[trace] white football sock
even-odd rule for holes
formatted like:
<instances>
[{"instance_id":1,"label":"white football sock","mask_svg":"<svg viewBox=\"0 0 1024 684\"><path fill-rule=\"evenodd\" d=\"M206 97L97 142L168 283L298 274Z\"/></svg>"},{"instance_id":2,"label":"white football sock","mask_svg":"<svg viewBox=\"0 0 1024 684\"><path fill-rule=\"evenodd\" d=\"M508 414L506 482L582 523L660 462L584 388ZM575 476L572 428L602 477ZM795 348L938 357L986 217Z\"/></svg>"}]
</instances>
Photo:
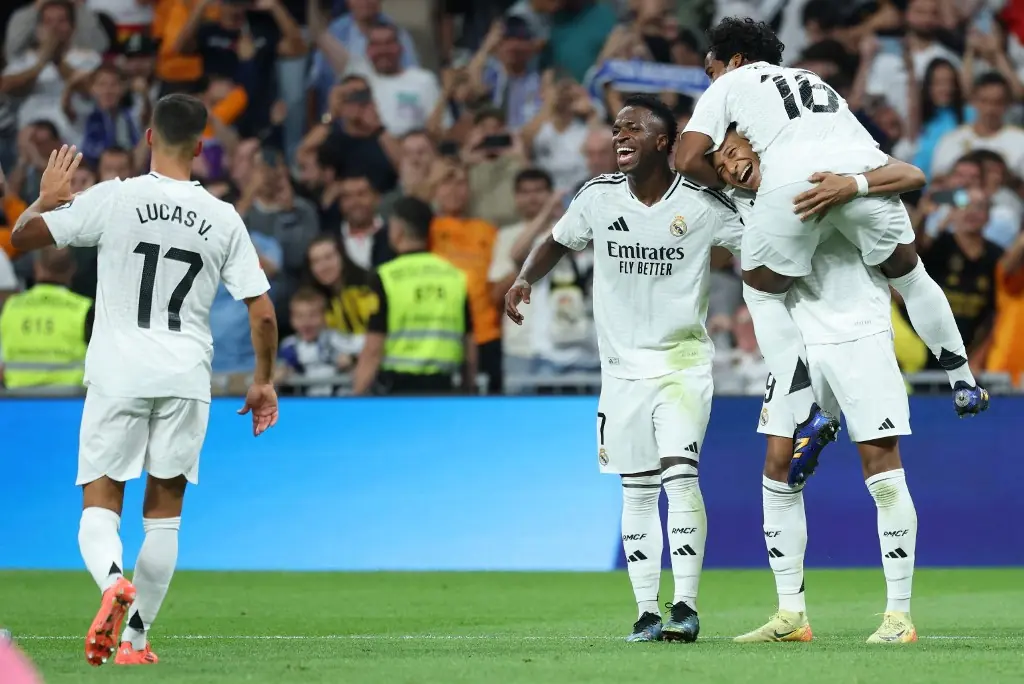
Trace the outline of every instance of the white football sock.
<instances>
[{"instance_id":1,"label":"white football sock","mask_svg":"<svg viewBox=\"0 0 1024 684\"><path fill-rule=\"evenodd\" d=\"M925 343L947 373L951 387L958 381L964 381L973 386L976 382L968 364L964 343L948 301L942 289L927 272L921 260L907 275L888 280L890 284L902 297L915 332Z\"/></svg>"},{"instance_id":2,"label":"white football sock","mask_svg":"<svg viewBox=\"0 0 1024 684\"><path fill-rule=\"evenodd\" d=\"M145 537L135 565L133 583L137 591L137 598L132 607L124 634L123 641L130 641L136 650L144 650L146 643L146 634L155 620L169 587L175 569L178 552L178 533L181 517L157 519L143 518Z\"/></svg>"},{"instance_id":3,"label":"white football sock","mask_svg":"<svg viewBox=\"0 0 1024 684\"><path fill-rule=\"evenodd\" d=\"M763 529L771 567L775 577L780 609L795 612L805 612L804 573L804 562L807 540L807 529L802 491L803 485L792 487L783 482L779 482L763 476L762 484L763 510Z\"/></svg>"},{"instance_id":4,"label":"white football sock","mask_svg":"<svg viewBox=\"0 0 1024 684\"><path fill-rule=\"evenodd\" d=\"M704 556L707 531L706 511L699 485L696 459L673 457L662 460L662 481L668 503L667 527L674 586L673 604L683 601L693 610L697 610L697 597Z\"/></svg>"},{"instance_id":5,"label":"white football sock","mask_svg":"<svg viewBox=\"0 0 1024 684\"><path fill-rule=\"evenodd\" d=\"M658 505L661 483L659 475L633 477L623 477L622 541L627 561L627 569L638 606L639 616L648 611L659 615L658 598L663 546L662 528Z\"/></svg>"},{"instance_id":6,"label":"white football sock","mask_svg":"<svg viewBox=\"0 0 1024 684\"><path fill-rule=\"evenodd\" d=\"M102 592L115 583L123 575L123 551L119 531L120 518L118 514L108 509L97 507L89 507L82 511L78 538L81 554L87 568Z\"/></svg>"},{"instance_id":7,"label":"white football sock","mask_svg":"<svg viewBox=\"0 0 1024 684\"><path fill-rule=\"evenodd\" d=\"M802 422L808 417L815 399L811 386L807 364L807 354L801 334L786 305L786 294L772 294L759 291L743 283L743 296L754 326L757 343L769 370L779 383L778 387L797 422Z\"/></svg>"},{"instance_id":8,"label":"white football sock","mask_svg":"<svg viewBox=\"0 0 1024 684\"><path fill-rule=\"evenodd\" d=\"M866 480L867 487L875 501L878 513L877 524L882 556L882 562L887 585L887 611L909 612L914 568L917 528L917 517L915 508L906 483L905 471L901 468L872 476Z\"/></svg>"}]
</instances>

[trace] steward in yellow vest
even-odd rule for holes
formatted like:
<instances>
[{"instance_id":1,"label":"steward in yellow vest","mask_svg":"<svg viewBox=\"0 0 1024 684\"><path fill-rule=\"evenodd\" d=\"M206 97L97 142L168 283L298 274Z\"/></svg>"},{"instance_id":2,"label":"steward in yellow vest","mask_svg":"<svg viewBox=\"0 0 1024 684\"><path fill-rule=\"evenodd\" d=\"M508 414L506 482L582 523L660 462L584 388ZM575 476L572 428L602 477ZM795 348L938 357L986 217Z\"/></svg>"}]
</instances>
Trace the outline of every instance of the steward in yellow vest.
<instances>
[{"instance_id":1,"label":"steward in yellow vest","mask_svg":"<svg viewBox=\"0 0 1024 684\"><path fill-rule=\"evenodd\" d=\"M0 357L4 370L4 385L10 389L45 386L82 386L84 371L84 363L93 320L93 301L68 289L74 273L74 261L69 250L51 247L44 250L37 256L34 269L36 285L29 290L9 298L0 313Z\"/></svg>"},{"instance_id":2,"label":"steward in yellow vest","mask_svg":"<svg viewBox=\"0 0 1024 684\"><path fill-rule=\"evenodd\" d=\"M476 382L476 353L465 274L447 261L426 250L433 213L428 204L414 198L404 197L394 203L389 223L389 240L399 256L377 268L377 278L372 286L378 297L377 311L370 316L365 344L356 367L353 390L355 394L368 394L376 379L378 389L391 394L444 394L453 392L453 374L462 370L463 388L470 391Z\"/></svg>"}]
</instances>

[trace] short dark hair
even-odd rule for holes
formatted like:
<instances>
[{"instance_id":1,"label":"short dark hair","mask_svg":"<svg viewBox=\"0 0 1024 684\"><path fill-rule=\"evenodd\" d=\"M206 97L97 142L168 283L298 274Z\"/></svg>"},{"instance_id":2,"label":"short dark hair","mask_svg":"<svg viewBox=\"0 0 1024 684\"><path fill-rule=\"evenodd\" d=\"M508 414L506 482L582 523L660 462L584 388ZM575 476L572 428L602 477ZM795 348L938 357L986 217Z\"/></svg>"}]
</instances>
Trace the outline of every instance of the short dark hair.
<instances>
[{"instance_id":1,"label":"short dark hair","mask_svg":"<svg viewBox=\"0 0 1024 684\"><path fill-rule=\"evenodd\" d=\"M833 0L810 0L804 7L802 14L802 25L806 26L811 21L817 23L820 29L827 31L835 28L841 24L841 14L838 3Z\"/></svg>"},{"instance_id":2,"label":"short dark hair","mask_svg":"<svg viewBox=\"0 0 1024 684\"><path fill-rule=\"evenodd\" d=\"M351 73L344 76L337 81L337 85L342 86L357 81L364 84L366 88L370 88L369 82L366 77L355 73Z\"/></svg>"},{"instance_id":3,"label":"short dark hair","mask_svg":"<svg viewBox=\"0 0 1024 684\"><path fill-rule=\"evenodd\" d=\"M116 145L112 145L102 150L97 158L98 162L105 156L112 155L123 155L131 159L132 153L126 148Z\"/></svg>"},{"instance_id":4,"label":"short dark hair","mask_svg":"<svg viewBox=\"0 0 1024 684\"><path fill-rule=\"evenodd\" d=\"M289 301L290 305L297 303L318 303L324 306L327 304L327 299L323 292L311 286L305 285L299 287L291 297Z\"/></svg>"},{"instance_id":5,"label":"short dark hair","mask_svg":"<svg viewBox=\"0 0 1024 684\"><path fill-rule=\"evenodd\" d=\"M519 191L521 184L525 182L538 181L544 182L548 191L553 190L553 181L551 175L546 171L542 169L534 167L528 167L518 172L515 177L514 182L514 187L515 191Z\"/></svg>"},{"instance_id":6,"label":"short dark hair","mask_svg":"<svg viewBox=\"0 0 1024 684\"><path fill-rule=\"evenodd\" d=\"M399 37L399 28L393 23L384 19L378 18L370 22L367 30L382 29L390 30L394 35L397 40Z\"/></svg>"},{"instance_id":7,"label":"short dark hair","mask_svg":"<svg viewBox=\"0 0 1024 684\"><path fill-rule=\"evenodd\" d=\"M208 112L205 104L197 98L186 94L176 93L163 96L156 103L152 117L152 125L163 144L175 147L194 146L202 136L208 121Z\"/></svg>"},{"instance_id":8,"label":"short dark hair","mask_svg":"<svg viewBox=\"0 0 1024 684\"><path fill-rule=\"evenodd\" d=\"M655 95L647 94L635 94L626 98L623 103L623 107L637 107L646 109L663 122L669 139L669 148L673 145L678 134L678 121L671 108Z\"/></svg>"},{"instance_id":9,"label":"short dark hair","mask_svg":"<svg viewBox=\"0 0 1024 684\"><path fill-rule=\"evenodd\" d=\"M998 72L986 72L980 76L975 80L973 89L975 92L982 87L997 85L1003 88L1008 97L1012 94L1012 89L1007 79Z\"/></svg>"},{"instance_id":10,"label":"short dark hair","mask_svg":"<svg viewBox=\"0 0 1024 684\"><path fill-rule=\"evenodd\" d=\"M784 45L767 23L755 21L750 18L727 17L706 32L709 49L716 59L727 63L735 54L742 55L747 62L763 61L775 65L781 65Z\"/></svg>"},{"instance_id":11,"label":"short dark hair","mask_svg":"<svg viewBox=\"0 0 1024 684\"><path fill-rule=\"evenodd\" d=\"M400 220L406 225L411 237L425 241L429 238L430 227L434 217L434 213L429 204L417 198L409 196L404 196L395 201L391 213L392 217Z\"/></svg>"},{"instance_id":12,"label":"short dark hair","mask_svg":"<svg viewBox=\"0 0 1024 684\"><path fill-rule=\"evenodd\" d=\"M475 113L473 120L474 125L478 125L484 121L490 119L494 119L500 122L501 126L506 124L506 118L503 112L498 108L490 106L485 106Z\"/></svg>"},{"instance_id":13,"label":"short dark hair","mask_svg":"<svg viewBox=\"0 0 1024 684\"><path fill-rule=\"evenodd\" d=\"M1004 168L1008 168L1008 164L1003 156L997 152L987 149L977 149L963 156L959 161L973 161L983 165L992 162L1002 165Z\"/></svg>"},{"instance_id":14,"label":"short dark hair","mask_svg":"<svg viewBox=\"0 0 1024 684\"><path fill-rule=\"evenodd\" d=\"M41 119L30 122L29 126L33 127L44 128L55 140L60 140L60 134L55 124L51 121L47 119Z\"/></svg>"},{"instance_id":15,"label":"short dark hair","mask_svg":"<svg viewBox=\"0 0 1024 684\"><path fill-rule=\"evenodd\" d=\"M347 169L336 177L336 182L351 181L365 181L375 193L379 193L378 189L371 178L367 174L354 169Z\"/></svg>"},{"instance_id":16,"label":"short dark hair","mask_svg":"<svg viewBox=\"0 0 1024 684\"><path fill-rule=\"evenodd\" d=\"M959 165L964 164L973 165L984 171L982 160L973 152L968 153L963 155L956 160L953 165L954 168Z\"/></svg>"},{"instance_id":17,"label":"short dark hair","mask_svg":"<svg viewBox=\"0 0 1024 684\"><path fill-rule=\"evenodd\" d=\"M67 14L69 23L74 27L76 23L76 12L74 4L71 0L45 0L38 9L37 16L37 22L41 22L43 12L50 7L59 7L65 10Z\"/></svg>"}]
</instances>

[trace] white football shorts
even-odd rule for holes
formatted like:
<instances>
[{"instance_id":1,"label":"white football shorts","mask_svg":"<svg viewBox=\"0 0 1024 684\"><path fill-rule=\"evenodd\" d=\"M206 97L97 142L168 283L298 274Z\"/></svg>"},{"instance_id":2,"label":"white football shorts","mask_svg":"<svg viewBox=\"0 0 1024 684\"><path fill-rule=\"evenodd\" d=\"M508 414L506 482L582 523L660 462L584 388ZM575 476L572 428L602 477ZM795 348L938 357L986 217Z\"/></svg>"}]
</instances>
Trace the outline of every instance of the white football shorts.
<instances>
[{"instance_id":1,"label":"white football shorts","mask_svg":"<svg viewBox=\"0 0 1024 684\"><path fill-rule=\"evenodd\" d=\"M688 457L697 461L710 417L713 389L712 370L709 364L674 372L662 377L646 379L622 379L603 374L597 421L598 459L601 473L634 474L660 470L660 459L667 457Z\"/></svg>"},{"instance_id":2,"label":"white football shorts","mask_svg":"<svg viewBox=\"0 0 1024 684\"><path fill-rule=\"evenodd\" d=\"M812 386L820 407L838 417L841 411L845 417L851 441L857 443L885 437L911 434L907 388L895 358L891 333L885 332L847 342L807 346L808 363ZM789 410L783 395L784 388L776 385L774 376L769 375L757 430L761 434L791 438L798 422Z\"/></svg>"},{"instance_id":3,"label":"white football shorts","mask_svg":"<svg viewBox=\"0 0 1024 684\"><path fill-rule=\"evenodd\" d=\"M171 479L183 474L191 484L198 484L199 455L206 435L210 407L209 403L191 399L165 398L150 399L111 397L105 396L90 388L86 396L81 425L77 485L84 485L103 476L121 482L139 478L144 470L158 479Z\"/></svg>"},{"instance_id":4,"label":"white football shorts","mask_svg":"<svg viewBox=\"0 0 1024 684\"><path fill-rule=\"evenodd\" d=\"M764 266L779 274L794 277L803 277L811 274L811 260L823 234L820 225L812 219L802 223L793 210L793 198L813 186L806 181L783 186L764 194L758 194L742 237L741 265L744 271ZM910 217L899 197L863 197L831 209L824 218L858 248L866 265L877 266L886 260L900 244L913 243L915 236Z\"/></svg>"}]
</instances>

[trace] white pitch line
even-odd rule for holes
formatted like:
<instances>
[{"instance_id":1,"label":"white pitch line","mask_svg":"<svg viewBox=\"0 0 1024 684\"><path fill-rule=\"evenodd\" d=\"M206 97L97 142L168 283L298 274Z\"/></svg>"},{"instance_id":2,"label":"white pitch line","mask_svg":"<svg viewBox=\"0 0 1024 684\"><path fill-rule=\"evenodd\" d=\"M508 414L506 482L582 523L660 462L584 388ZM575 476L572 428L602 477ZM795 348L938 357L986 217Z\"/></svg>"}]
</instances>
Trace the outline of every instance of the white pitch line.
<instances>
[{"instance_id":1,"label":"white pitch line","mask_svg":"<svg viewBox=\"0 0 1024 684\"><path fill-rule=\"evenodd\" d=\"M159 636L163 640L279 640L340 641L353 640L406 641L603 641L619 641L623 637L606 635L600 636L587 636L569 635L565 636L471 635L382 635L364 634L336 635L177 635ZM921 640L967 640L1020 641L1024 637L992 636L920 635ZM55 635L14 635L14 641L74 641L82 639L82 636ZM816 636L814 641L844 641L854 637L824 636ZM732 640L730 636L707 636L700 640Z\"/></svg>"}]
</instances>

